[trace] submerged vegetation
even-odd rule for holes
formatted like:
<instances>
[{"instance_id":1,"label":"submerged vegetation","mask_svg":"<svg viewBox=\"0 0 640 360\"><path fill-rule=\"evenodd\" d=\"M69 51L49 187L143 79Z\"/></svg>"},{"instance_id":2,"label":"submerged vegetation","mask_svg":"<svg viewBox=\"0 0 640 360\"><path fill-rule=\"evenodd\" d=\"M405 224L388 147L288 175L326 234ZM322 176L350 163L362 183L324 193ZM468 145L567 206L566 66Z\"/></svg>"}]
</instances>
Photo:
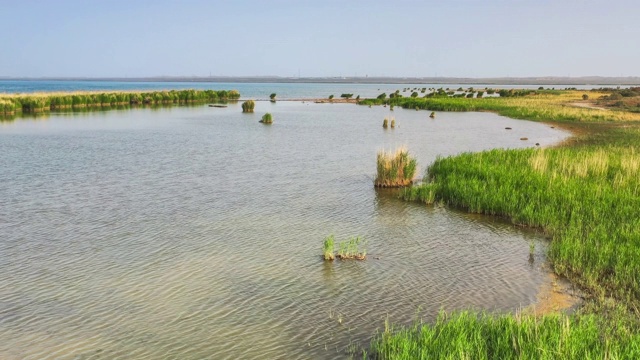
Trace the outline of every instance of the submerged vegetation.
<instances>
[{"instance_id":1,"label":"submerged vegetation","mask_svg":"<svg viewBox=\"0 0 640 360\"><path fill-rule=\"evenodd\" d=\"M564 91L560 92L497 98L426 98L402 100L397 103L410 108L417 106L444 111L489 110L517 118L569 122L578 135L559 147L548 149L493 150L439 158L426 170L424 183L404 190L400 194L405 200L444 204L471 212L506 217L515 224L537 228L551 238L547 256L555 273L566 277L581 287L586 295L587 304L574 315L493 315L468 312L440 316L435 324L384 332L372 342L371 350L382 359L446 358L637 358L640 352L640 227L640 129L638 113L575 107L570 103L582 100L583 92ZM603 99L603 93L591 91L589 96ZM529 253L533 255L536 246L530 244Z\"/></svg>"},{"instance_id":2,"label":"submerged vegetation","mask_svg":"<svg viewBox=\"0 0 640 360\"><path fill-rule=\"evenodd\" d=\"M240 96L239 92L233 90L229 91L223 90L219 91L213 90L178 90L147 92L126 91L116 92L77 92L14 94L0 94L0 114L11 115L22 112L29 113L36 113L54 110L73 108L92 107L106 107L128 105L159 105L182 104L204 102L215 102L225 100L237 100Z\"/></svg>"},{"instance_id":3,"label":"submerged vegetation","mask_svg":"<svg viewBox=\"0 0 640 360\"><path fill-rule=\"evenodd\" d=\"M242 112L245 113L253 113L254 111L255 106L255 102L252 100L247 100L242 103Z\"/></svg>"},{"instance_id":4,"label":"submerged vegetation","mask_svg":"<svg viewBox=\"0 0 640 360\"><path fill-rule=\"evenodd\" d=\"M338 251L336 255L334 250L335 242L334 235L330 235L323 240L323 256L324 260L331 261L336 257L342 260L354 259L359 260L364 260L366 257L366 240L360 237L352 237L338 243Z\"/></svg>"},{"instance_id":5,"label":"submerged vegetation","mask_svg":"<svg viewBox=\"0 0 640 360\"><path fill-rule=\"evenodd\" d=\"M393 152L380 151L377 155L377 176L374 182L375 187L400 187L412 185L417 166L417 162L416 159L410 156L408 151L404 148L400 148Z\"/></svg>"}]
</instances>

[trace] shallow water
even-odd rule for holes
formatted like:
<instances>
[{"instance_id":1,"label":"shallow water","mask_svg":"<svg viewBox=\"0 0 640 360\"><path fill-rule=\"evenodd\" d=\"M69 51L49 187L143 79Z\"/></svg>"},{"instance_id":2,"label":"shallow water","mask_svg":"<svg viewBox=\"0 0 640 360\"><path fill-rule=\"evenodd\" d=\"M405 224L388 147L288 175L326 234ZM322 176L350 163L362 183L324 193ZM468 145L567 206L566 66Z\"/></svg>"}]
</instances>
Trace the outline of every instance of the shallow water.
<instances>
[{"instance_id":1,"label":"shallow water","mask_svg":"<svg viewBox=\"0 0 640 360\"><path fill-rule=\"evenodd\" d=\"M497 147L518 147L554 144L568 135L543 124L509 119L489 113L438 113L435 119L428 119L429 112L338 104L258 102L255 114L241 114L239 103L223 109L203 106L64 114L0 123L0 349L1 359L82 358L165 358L188 359L213 358L342 358L350 344L365 345L385 320L406 325L418 316L429 322L440 308L451 310L473 307L507 312L535 301L537 290L547 277L541 267L545 243L540 236L492 218L400 201L393 191L373 189L376 151L406 144L423 168L438 156ZM368 239L368 260L325 263L321 258L323 238L332 233L339 240L358 235ZM381 126L384 116L394 116L399 128L384 131ZM267 110L275 116L270 127L256 122ZM533 265L528 262L530 240L536 242L537 260Z\"/></svg>"}]
</instances>

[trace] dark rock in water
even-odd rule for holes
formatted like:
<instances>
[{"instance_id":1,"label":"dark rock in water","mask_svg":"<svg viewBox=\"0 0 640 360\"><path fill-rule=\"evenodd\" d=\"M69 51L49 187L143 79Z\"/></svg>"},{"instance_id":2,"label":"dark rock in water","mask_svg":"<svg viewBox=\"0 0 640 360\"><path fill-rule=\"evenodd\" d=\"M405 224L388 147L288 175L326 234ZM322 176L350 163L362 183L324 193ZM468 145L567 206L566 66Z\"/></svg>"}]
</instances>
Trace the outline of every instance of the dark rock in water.
<instances>
[{"instance_id":1,"label":"dark rock in water","mask_svg":"<svg viewBox=\"0 0 640 360\"><path fill-rule=\"evenodd\" d=\"M520 140L528 140L528 138L527 137L524 137L520 138Z\"/></svg>"},{"instance_id":2,"label":"dark rock in water","mask_svg":"<svg viewBox=\"0 0 640 360\"><path fill-rule=\"evenodd\" d=\"M534 145L539 146L540 146L540 143L537 143Z\"/></svg>"},{"instance_id":3,"label":"dark rock in water","mask_svg":"<svg viewBox=\"0 0 640 360\"><path fill-rule=\"evenodd\" d=\"M210 104L209 107L223 108L227 108L227 105L220 105L214 104Z\"/></svg>"},{"instance_id":4,"label":"dark rock in water","mask_svg":"<svg viewBox=\"0 0 640 360\"><path fill-rule=\"evenodd\" d=\"M552 126L550 128L554 129L556 127Z\"/></svg>"},{"instance_id":5,"label":"dark rock in water","mask_svg":"<svg viewBox=\"0 0 640 360\"><path fill-rule=\"evenodd\" d=\"M510 130L513 128L509 127L505 127L506 130Z\"/></svg>"},{"instance_id":6,"label":"dark rock in water","mask_svg":"<svg viewBox=\"0 0 640 360\"><path fill-rule=\"evenodd\" d=\"M431 118L435 118L435 112L433 112L428 116Z\"/></svg>"}]
</instances>

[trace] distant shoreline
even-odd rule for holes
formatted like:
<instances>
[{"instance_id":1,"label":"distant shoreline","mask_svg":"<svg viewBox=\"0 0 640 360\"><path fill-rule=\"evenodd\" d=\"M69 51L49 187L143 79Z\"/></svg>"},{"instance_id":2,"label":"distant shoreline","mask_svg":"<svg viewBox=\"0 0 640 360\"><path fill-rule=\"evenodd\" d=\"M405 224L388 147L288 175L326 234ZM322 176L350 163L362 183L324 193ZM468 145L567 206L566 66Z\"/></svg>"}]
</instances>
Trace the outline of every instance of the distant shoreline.
<instances>
[{"instance_id":1,"label":"distant shoreline","mask_svg":"<svg viewBox=\"0 0 640 360\"><path fill-rule=\"evenodd\" d=\"M93 81L116 82L189 82L200 83L204 82L219 83L308 83L331 84L449 84L488 85L538 85L543 86L568 85L605 86L621 86L640 85L640 77L608 77L590 76L588 77L512 77L490 78L437 77L308 77L150 77L128 78L113 78L57 77L0 77L0 81Z\"/></svg>"}]
</instances>

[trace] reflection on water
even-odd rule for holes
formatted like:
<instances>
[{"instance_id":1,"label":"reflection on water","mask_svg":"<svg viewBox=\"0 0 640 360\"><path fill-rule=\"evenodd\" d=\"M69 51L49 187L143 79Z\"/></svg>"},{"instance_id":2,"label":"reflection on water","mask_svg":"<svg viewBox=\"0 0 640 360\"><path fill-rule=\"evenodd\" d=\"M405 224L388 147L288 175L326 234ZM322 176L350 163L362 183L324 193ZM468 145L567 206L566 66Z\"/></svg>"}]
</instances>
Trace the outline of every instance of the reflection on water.
<instances>
[{"instance_id":1,"label":"reflection on water","mask_svg":"<svg viewBox=\"0 0 640 360\"><path fill-rule=\"evenodd\" d=\"M496 147L522 147L521 134L544 145L561 140L565 134L540 124L511 120L485 113L440 114L436 120L427 120L428 112L394 110L399 128L384 132L378 125L389 109L333 104L282 103L257 104L256 114L242 114L238 103L222 109L203 106L75 114L51 114L47 121L16 121L0 125L0 200L0 357L4 359L41 358L343 358L345 348L353 343L365 344L387 318L396 323L410 323L419 308L424 319L431 320L439 309L483 308L501 311L529 305L545 277L539 266L528 264L529 242L535 240L537 256L541 257L545 247L538 236L493 219L397 200L393 190L375 190L372 185L376 150L406 144L423 167L439 155ZM339 240L358 235L368 239L368 260L323 262L322 239L331 233ZM256 123L267 108L276 120L270 128Z\"/></svg>"}]
</instances>

